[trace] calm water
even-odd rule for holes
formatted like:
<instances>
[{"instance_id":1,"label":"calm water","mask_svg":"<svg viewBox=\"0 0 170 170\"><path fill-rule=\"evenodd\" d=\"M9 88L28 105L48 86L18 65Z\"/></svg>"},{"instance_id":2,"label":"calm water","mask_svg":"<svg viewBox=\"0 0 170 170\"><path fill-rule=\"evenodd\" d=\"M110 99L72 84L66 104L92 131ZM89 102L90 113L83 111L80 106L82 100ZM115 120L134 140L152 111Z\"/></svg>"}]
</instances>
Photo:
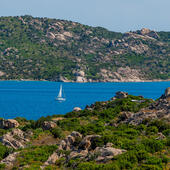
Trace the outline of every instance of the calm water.
<instances>
[{"instance_id":1,"label":"calm water","mask_svg":"<svg viewBox=\"0 0 170 170\"><path fill-rule=\"evenodd\" d=\"M159 97L163 94L165 89L170 86L170 82L163 82L129 83L62 83L65 95L67 100L63 103L59 103L54 99L58 95L59 87L61 83L57 82L34 82L30 81L26 82L22 81L0 81L0 117L8 118L23 117L36 120L42 116L57 114L64 114L70 111L75 107L79 107L84 108L87 104L91 104L97 101L104 101L109 99L114 96L116 91L125 91L133 95L142 95L147 98L155 99Z\"/></svg>"}]
</instances>

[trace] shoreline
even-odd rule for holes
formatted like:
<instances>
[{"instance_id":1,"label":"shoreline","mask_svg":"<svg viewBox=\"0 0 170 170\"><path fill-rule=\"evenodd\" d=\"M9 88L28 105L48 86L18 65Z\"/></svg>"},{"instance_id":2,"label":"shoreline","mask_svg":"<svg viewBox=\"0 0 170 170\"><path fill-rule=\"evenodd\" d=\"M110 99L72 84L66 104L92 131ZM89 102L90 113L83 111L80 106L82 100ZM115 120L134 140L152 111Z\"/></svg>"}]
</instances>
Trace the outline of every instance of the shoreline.
<instances>
[{"instance_id":1,"label":"shoreline","mask_svg":"<svg viewBox=\"0 0 170 170\"><path fill-rule=\"evenodd\" d=\"M144 82L142 83L149 82L169 82L170 80L170 79L164 80L156 79L152 80L148 80L134 81L87 81L83 82L73 81L61 81L45 80L40 80L28 79L24 79L20 80L16 79L6 80L7 79L2 80L4 79L0 79L0 83L2 81L11 81L26 82L32 82L30 81L37 82L53 82L68 83L140 83Z\"/></svg>"}]
</instances>

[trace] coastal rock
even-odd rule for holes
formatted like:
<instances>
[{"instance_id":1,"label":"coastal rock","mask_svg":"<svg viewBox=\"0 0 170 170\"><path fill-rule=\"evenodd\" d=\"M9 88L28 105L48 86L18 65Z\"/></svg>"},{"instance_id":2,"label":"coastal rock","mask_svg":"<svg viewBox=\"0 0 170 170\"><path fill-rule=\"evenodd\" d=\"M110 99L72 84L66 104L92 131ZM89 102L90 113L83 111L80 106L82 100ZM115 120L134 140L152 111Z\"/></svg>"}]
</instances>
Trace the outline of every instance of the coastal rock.
<instances>
[{"instance_id":1,"label":"coastal rock","mask_svg":"<svg viewBox=\"0 0 170 170\"><path fill-rule=\"evenodd\" d=\"M118 92L116 92L116 94L115 98L120 99L126 98L128 95L128 93L120 91Z\"/></svg>"},{"instance_id":2,"label":"coastal rock","mask_svg":"<svg viewBox=\"0 0 170 170\"><path fill-rule=\"evenodd\" d=\"M87 79L85 77L85 72L83 70L77 71L74 70L73 73L76 78L76 82L87 82Z\"/></svg>"},{"instance_id":3,"label":"coastal rock","mask_svg":"<svg viewBox=\"0 0 170 170\"><path fill-rule=\"evenodd\" d=\"M19 129L14 129L10 132L9 132L1 137L0 138L0 142L4 145L8 147L10 147L14 149L24 148L25 147L27 142L29 141L28 136L28 135L21 130Z\"/></svg>"},{"instance_id":4,"label":"coastal rock","mask_svg":"<svg viewBox=\"0 0 170 170\"><path fill-rule=\"evenodd\" d=\"M77 76L76 78L76 82L81 82L79 83L83 82L87 82L87 79L81 76Z\"/></svg>"},{"instance_id":5,"label":"coastal rock","mask_svg":"<svg viewBox=\"0 0 170 170\"><path fill-rule=\"evenodd\" d=\"M83 110L79 107L74 107L73 111L80 111Z\"/></svg>"},{"instance_id":6,"label":"coastal rock","mask_svg":"<svg viewBox=\"0 0 170 170\"><path fill-rule=\"evenodd\" d=\"M55 123L52 121L44 121L42 127L43 130L49 130L55 128L57 126L56 123Z\"/></svg>"},{"instance_id":7,"label":"coastal rock","mask_svg":"<svg viewBox=\"0 0 170 170\"><path fill-rule=\"evenodd\" d=\"M17 121L13 119L9 119L5 120L6 119L0 119L0 128L5 129L15 128L19 126L19 125L18 121Z\"/></svg>"},{"instance_id":8,"label":"coastal rock","mask_svg":"<svg viewBox=\"0 0 170 170\"><path fill-rule=\"evenodd\" d=\"M165 91L165 95L166 99L168 97L170 97L170 87L168 87Z\"/></svg>"},{"instance_id":9,"label":"coastal rock","mask_svg":"<svg viewBox=\"0 0 170 170\"><path fill-rule=\"evenodd\" d=\"M168 87L165 91L165 93L156 101L151 104L150 105L148 108L141 109L140 111L134 114L135 113L129 114L131 115L126 115L124 114L123 120L120 119L122 119L121 115L118 122L126 123L130 124L137 125L141 124L145 119L149 119L152 120L157 119L161 120L162 119L168 122L170 121L170 88Z\"/></svg>"}]
</instances>

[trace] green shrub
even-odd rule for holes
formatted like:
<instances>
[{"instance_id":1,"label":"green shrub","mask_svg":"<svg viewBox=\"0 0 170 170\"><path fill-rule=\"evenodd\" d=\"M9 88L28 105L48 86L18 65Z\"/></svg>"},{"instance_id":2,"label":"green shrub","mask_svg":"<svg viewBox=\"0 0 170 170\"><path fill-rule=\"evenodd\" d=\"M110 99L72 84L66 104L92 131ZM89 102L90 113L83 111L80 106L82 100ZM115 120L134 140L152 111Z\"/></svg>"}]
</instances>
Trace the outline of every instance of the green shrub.
<instances>
[{"instance_id":1,"label":"green shrub","mask_svg":"<svg viewBox=\"0 0 170 170\"><path fill-rule=\"evenodd\" d=\"M6 157L7 155L8 157L8 154L12 152L12 149L10 149L0 143L0 160Z\"/></svg>"},{"instance_id":2,"label":"green shrub","mask_svg":"<svg viewBox=\"0 0 170 170\"><path fill-rule=\"evenodd\" d=\"M156 165L162 166L162 160L159 158L155 157L151 156L153 157L148 157L145 162L145 164Z\"/></svg>"},{"instance_id":3,"label":"green shrub","mask_svg":"<svg viewBox=\"0 0 170 170\"><path fill-rule=\"evenodd\" d=\"M33 134L32 138L36 139L39 135L43 133L43 129L42 128L38 128L34 130L33 133Z\"/></svg>"},{"instance_id":4,"label":"green shrub","mask_svg":"<svg viewBox=\"0 0 170 170\"><path fill-rule=\"evenodd\" d=\"M22 150L18 158L18 162L20 163L20 166L28 165L37 166L38 164L38 168L41 164L42 166L42 163L46 161L51 154L58 148L56 145L51 145L49 146L34 146L30 148L28 148L24 150Z\"/></svg>"},{"instance_id":5,"label":"green shrub","mask_svg":"<svg viewBox=\"0 0 170 170\"><path fill-rule=\"evenodd\" d=\"M52 129L51 132L55 138L63 138L64 136L62 129L58 127L56 127Z\"/></svg>"},{"instance_id":6,"label":"green shrub","mask_svg":"<svg viewBox=\"0 0 170 170\"><path fill-rule=\"evenodd\" d=\"M57 122L57 125L64 130L70 131L78 129L80 127L80 123L78 119L76 118L67 118L69 119L64 119Z\"/></svg>"},{"instance_id":7,"label":"green shrub","mask_svg":"<svg viewBox=\"0 0 170 170\"><path fill-rule=\"evenodd\" d=\"M148 127L147 127L146 131L146 135L151 135L159 133L158 132L158 128L155 126L150 126Z\"/></svg>"},{"instance_id":8,"label":"green shrub","mask_svg":"<svg viewBox=\"0 0 170 170\"><path fill-rule=\"evenodd\" d=\"M136 129L140 131L140 132L145 131L147 127L145 126L147 125L141 124L137 126Z\"/></svg>"},{"instance_id":9,"label":"green shrub","mask_svg":"<svg viewBox=\"0 0 170 170\"><path fill-rule=\"evenodd\" d=\"M162 133L167 137L170 137L170 129L166 129L168 130L164 130Z\"/></svg>"},{"instance_id":10,"label":"green shrub","mask_svg":"<svg viewBox=\"0 0 170 170\"><path fill-rule=\"evenodd\" d=\"M45 117L42 117L39 119L34 123L33 124L33 128L41 128L43 125L44 121L50 121L51 119L51 117L49 116Z\"/></svg>"},{"instance_id":11,"label":"green shrub","mask_svg":"<svg viewBox=\"0 0 170 170\"><path fill-rule=\"evenodd\" d=\"M6 132L7 134L7 130L3 129L0 129L0 136L3 136Z\"/></svg>"},{"instance_id":12,"label":"green shrub","mask_svg":"<svg viewBox=\"0 0 170 170\"><path fill-rule=\"evenodd\" d=\"M164 143L161 141L153 139L144 139L143 141L142 139L142 144L144 144L145 148L145 150L152 153L160 151L164 148Z\"/></svg>"},{"instance_id":13,"label":"green shrub","mask_svg":"<svg viewBox=\"0 0 170 170\"><path fill-rule=\"evenodd\" d=\"M159 165L154 165L142 164L141 166L141 170L161 170L163 169L158 166Z\"/></svg>"},{"instance_id":14,"label":"green shrub","mask_svg":"<svg viewBox=\"0 0 170 170\"><path fill-rule=\"evenodd\" d=\"M166 121L160 120L153 120L155 121L151 121L148 126L156 126L157 127L159 132L161 132L165 130L170 129L170 124L165 122Z\"/></svg>"},{"instance_id":15,"label":"green shrub","mask_svg":"<svg viewBox=\"0 0 170 170\"><path fill-rule=\"evenodd\" d=\"M5 164L1 164L0 162L0 170L4 170L5 168Z\"/></svg>"}]
</instances>

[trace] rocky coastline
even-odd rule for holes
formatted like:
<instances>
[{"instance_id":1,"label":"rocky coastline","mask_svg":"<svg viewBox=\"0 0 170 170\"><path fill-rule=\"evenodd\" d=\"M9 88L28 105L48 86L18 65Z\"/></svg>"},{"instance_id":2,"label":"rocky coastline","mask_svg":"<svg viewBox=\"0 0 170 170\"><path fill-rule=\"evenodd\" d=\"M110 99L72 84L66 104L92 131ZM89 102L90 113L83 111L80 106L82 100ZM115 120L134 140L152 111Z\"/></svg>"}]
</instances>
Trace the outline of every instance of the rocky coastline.
<instances>
[{"instance_id":1,"label":"rocky coastline","mask_svg":"<svg viewBox=\"0 0 170 170\"><path fill-rule=\"evenodd\" d=\"M82 169L84 168L89 170L102 169L110 169L114 168L121 169L130 169L134 167L144 169L163 169L161 168L169 169L170 165L168 162L169 158L169 145L168 143L170 135L170 87L165 90L165 92L158 100L146 99L142 96L133 96L125 92L120 91L116 93L116 95L108 101L102 102L97 102L87 107L83 110L77 107L71 112L61 116L54 115L54 116L43 117L36 121L29 121L23 118L10 119L6 120L2 118L0 120L0 148L2 152L0 155L0 169L12 169L16 168L21 169L37 169Z\"/></svg>"},{"instance_id":2,"label":"rocky coastline","mask_svg":"<svg viewBox=\"0 0 170 170\"><path fill-rule=\"evenodd\" d=\"M145 80L120 80L116 79L118 80L113 79L115 80L91 80L78 81L63 79L53 80L39 79L41 80L35 79L11 79L7 80L5 79L1 79L0 81L26 81L24 82L31 81L44 81L44 82L48 81L57 82L72 83L114 83L119 82L117 83L126 82L135 82L133 83L138 82L169 82L170 80L170 79L163 80L161 79Z\"/></svg>"}]
</instances>

